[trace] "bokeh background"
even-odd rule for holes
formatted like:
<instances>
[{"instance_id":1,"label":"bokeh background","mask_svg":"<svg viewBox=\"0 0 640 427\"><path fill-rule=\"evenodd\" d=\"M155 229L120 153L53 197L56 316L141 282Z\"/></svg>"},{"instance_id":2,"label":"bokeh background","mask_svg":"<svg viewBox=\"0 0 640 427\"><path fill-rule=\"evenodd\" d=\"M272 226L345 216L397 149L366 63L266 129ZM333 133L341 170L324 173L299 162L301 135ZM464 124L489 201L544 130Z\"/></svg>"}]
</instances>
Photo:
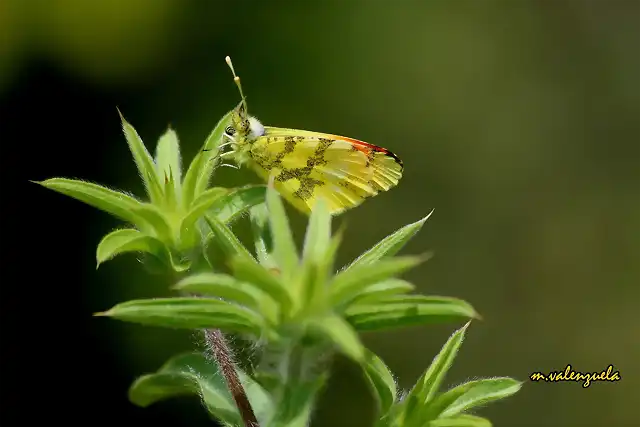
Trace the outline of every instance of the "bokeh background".
<instances>
[{"instance_id":1,"label":"bokeh background","mask_svg":"<svg viewBox=\"0 0 640 427\"><path fill-rule=\"evenodd\" d=\"M268 124L350 135L391 149L405 160L406 174L397 188L342 216L349 230L339 258L345 263L393 230L436 211L404 253L436 252L435 258L405 276L424 292L466 298L485 318L473 325L445 385L452 386L476 377L509 375L526 382L520 394L479 411L499 426L637 426L640 347L638 314L640 271L640 1L570 0L483 0L419 1L403 0L289 1L73 0L40 1L2 0L0 4L0 120L3 230L2 331L2 425L212 426L196 398L175 399L143 410L127 402L126 388L138 375L155 370L171 355L201 346L194 334L91 318L91 314L131 298L168 295L169 281L146 273L132 256L124 256L95 269L95 247L102 236L120 224L108 215L27 182L57 176L80 178L144 194L120 128L116 105L151 148L169 124L177 130L188 162L219 118L239 100L223 57L230 54L243 81L251 112ZM366 344L381 355L397 375L400 387L409 388L458 324L365 335ZM317 408L314 426L371 426L374 407L358 368L338 358L330 384ZM614 363L623 379L615 383L595 383L586 390L578 383L530 383L531 372L561 370L569 363L580 371L599 371ZM216 176L217 184L228 186L260 181L250 172L225 169ZM302 238L304 219L292 212L298 238Z\"/></svg>"}]
</instances>

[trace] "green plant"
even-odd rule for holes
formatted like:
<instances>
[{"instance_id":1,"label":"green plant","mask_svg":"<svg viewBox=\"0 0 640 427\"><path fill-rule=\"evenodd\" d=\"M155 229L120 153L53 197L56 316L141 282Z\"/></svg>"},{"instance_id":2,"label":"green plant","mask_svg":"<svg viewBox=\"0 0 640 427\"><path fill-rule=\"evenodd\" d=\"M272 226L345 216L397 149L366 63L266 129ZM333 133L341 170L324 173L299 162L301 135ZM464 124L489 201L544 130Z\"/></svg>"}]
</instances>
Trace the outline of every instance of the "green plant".
<instances>
[{"instance_id":1,"label":"green plant","mask_svg":"<svg viewBox=\"0 0 640 427\"><path fill-rule=\"evenodd\" d=\"M332 218L323 202L311 213L302 251L297 250L283 205L272 185L235 188L209 187L223 130L229 119L229 113L215 127L183 177L177 135L170 129L158 141L155 158L151 157L134 128L122 118L124 133L150 200L144 203L130 195L87 182L56 178L39 183L117 216L131 225L107 234L97 247L97 265L125 252L144 252L147 267L179 277L174 287L179 297L127 301L97 315L156 326L202 330L210 353L177 355L156 372L141 377L130 387L130 400L141 407L175 395L188 393L199 394L211 415L227 426L300 427L309 425L312 407L329 374L331 355L337 350L359 364L377 402L379 417L376 427L478 427L491 425L488 420L468 413L473 407L514 394L522 384L510 378L480 379L441 393L440 386L459 349L469 323L454 333L412 389L401 398L392 375L381 359L364 347L357 333L435 322L467 320L479 317L470 304L454 298L413 294L414 285L396 276L426 260L427 256L396 256L403 246L419 231L429 216L396 230L337 273L334 265L343 230L332 235ZM244 371L233 360L222 332L241 336L255 348L258 355L252 369ZM229 224L245 214L249 215L255 247L250 251L232 232ZM212 240L221 247L228 270L214 269L207 248Z\"/></svg>"}]
</instances>

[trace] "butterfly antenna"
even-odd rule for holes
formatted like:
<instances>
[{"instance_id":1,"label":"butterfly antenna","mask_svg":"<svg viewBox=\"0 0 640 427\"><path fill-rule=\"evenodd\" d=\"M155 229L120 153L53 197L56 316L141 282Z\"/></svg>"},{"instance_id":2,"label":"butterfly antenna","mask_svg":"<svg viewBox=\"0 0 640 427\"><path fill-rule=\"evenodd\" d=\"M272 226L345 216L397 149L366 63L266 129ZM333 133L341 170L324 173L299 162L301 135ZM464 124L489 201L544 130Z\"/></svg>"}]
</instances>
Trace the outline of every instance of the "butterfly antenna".
<instances>
[{"instance_id":1,"label":"butterfly antenna","mask_svg":"<svg viewBox=\"0 0 640 427\"><path fill-rule=\"evenodd\" d=\"M246 99L243 92L241 84L240 79L237 75L234 68L230 57L226 56L225 60L232 72L234 77L234 81L239 90L241 97L244 107L246 113L247 109Z\"/></svg>"}]
</instances>

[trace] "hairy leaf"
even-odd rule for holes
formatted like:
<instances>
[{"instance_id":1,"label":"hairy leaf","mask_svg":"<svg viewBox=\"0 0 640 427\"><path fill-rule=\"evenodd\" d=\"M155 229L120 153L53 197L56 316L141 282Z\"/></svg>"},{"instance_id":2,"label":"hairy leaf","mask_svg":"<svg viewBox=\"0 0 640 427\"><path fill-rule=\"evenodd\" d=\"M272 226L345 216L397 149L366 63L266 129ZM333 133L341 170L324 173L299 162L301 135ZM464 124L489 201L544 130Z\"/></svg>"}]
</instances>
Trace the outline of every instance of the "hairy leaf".
<instances>
[{"instance_id":1,"label":"hairy leaf","mask_svg":"<svg viewBox=\"0 0 640 427\"><path fill-rule=\"evenodd\" d=\"M339 273L334 279L330 285L331 301L334 306L346 304L358 295L366 288L377 283L388 279L421 263L424 258L413 256L406 256L380 260L376 264L368 265L361 265Z\"/></svg>"},{"instance_id":2,"label":"hairy leaf","mask_svg":"<svg viewBox=\"0 0 640 427\"><path fill-rule=\"evenodd\" d=\"M359 331L385 330L424 324L456 321L479 317L471 305L460 299L445 297L414 295L416 296L401 296L397 298L391 298L370 304L361 304L350 306L345 313L350 323Z\"/></svg>"},{"instance_id":3,"label":"hairy leaf","mask_svg":"<svg viewBox=\"0 0 640 427\"><path fill-rule=\"evenodd\" d=\"M183 207L189 208L194 199L200 195L207 188L209 180L216 165L216 157L219 153L218 147L220 144L224 130L230 119L232 111L230 111L221 118L207 138L202 148L196 155L189 166L185 175L182 188L183 194Z\"/></svg>"},{"instance_id":4,"label":"hairy leaf","mask_svg":"<svg viewBox=\"0 0 640 427\"><path fill-rule=\"evenodd\" d=\"M148 195L153 203L160 204L163 198L163 191L157 175L154 161L134 127L125 120L119 110L123 129L129 148L134 158L139 174L143 181Z\"/></svg>"},{"instance_id":5,"label":"hairy leaf","mask_svg":"<svg viewBox=\"0 0 640 427\"><path fill-rule=\"evenodd\" d=\"M175 131L169 128L160 138L157 145L155 158L156 170L157 175L160 182L165 182L165 178L170 178L173 185L172 190L180 199L181 193L181 186L182 172L180 148L178 137Z\"/></svg>"},{"instance_id":6,"label":"hairy leaf","mask_svg":"<svg viewBox=\"0 0 640 427\"><path fill-rule=\"evenodd\" d=\"M352 305L363 304L372 304L388 298L389 297L408 293L414 290L416 288L410 283L401 279L392 278L381 282L376 283L365 288L356 296L354 298L351 303Z\"/></svg>"},{"instance_id":7,"label":"hairy leaf","mask_svg":"<svg viewBox=\"0 0 640 427\"><path fill-rule=\"evenodd\" d=\"M219 371L216 363L206 358L200 353L188 353L176 356L171 359L155 373L145 375L137 379L129 389L129 399L135 404L142 407L146 407L158 401L177 396L188 394L198 395L202 400L210 414L219 420L229 425L241 425L242 420L222 375ZM238 370L239 377L259 421L267 419L271 406L270 398L263 389L242 371Z\"/></svg>"},{"instance_id":8,"label":"hairy leaf","mask_svg":"<svg viewBox=\"0 0 640 427\"><path fill-rule=\"evenodd\" d=\"M442 407L442 411L436 414L441 417L451 417L457 415L488 403L508 397L516 393L522 387L522 383L511 378L506 378L490 378L473 381L460 385L442 394L434 399L429 407L430 416L433 407L436 411Z\"/></svg>"},{"instance_id":9,"label":"hairy leaf","mask_svg":"<svg viewBox=\"0 0 640 427\"><path fill-rule=\"evenodd\" d=\"M262 203L251 208L250 212L251 220L251 224L256 256L260 264L267 268L276 268L277 265L272 254L273 250L273 243L266 204Z\"/></svg>"},{"instance_id":10,"label":"hairy leaf","mask_svg":"<svg viewBox=\"0 0 640 427\"><path fill-rule=\"evenodd\" d=\"M408 425L421 425L425 420L421 418L422 411L433 398L438 391L441 384L445 376L452 364L462 343L469 322L464 327L456 331L447 341L439 353L433 360L431 364L417 382L403 402L406 406L405 415Z\"/></svg>"},{"instance_id":11,"label":"hairy leaf","mask_svg":"<svg viewBox=\"0 0 640 427\"><path fill-rule=\"evenodd\" d=\"M274 301L278 303L284 312L288 312L292 306L292 297L289 290L283 282L271 272L258 264L254 261L241 256L237 256L232 258L230 263L236 278L242 281L248 282L254 285L271 297Z\"/></svg>"},{"instance_id":12,"label":"hairy leaf","mask_svg":"<svg viewBox=\"0 0 640 427\"><path fill-rule=\"evenodd\" d=\"M450 418L443 418L431 421L424 427L491 427L492 425L490 421L484 418L476 416L465 414Z\"/></svg>"},{"instance_id":13,"label":"hairy leaf","mask_svg":"<svg viewBox=\"0 0 640 427\"><path fill-rule=\"evenodd\" d=\"M342 317L335 315L329 315L314 320L310 323L310 327L313 332L320 334L327 338L338 350L355 361L360 362L364 361L365 349L360 340L356 332Z\"/></svg>"},{"instance_id":14,"label":"hairy leaf","mask_svg":"<svg viewBox=\"0 0 640 427\"><path fill-rule=\"evenodd\" d=\"M164 245L161 241L153 237L147 235L135 229L120 229L107 234L98 245L96 253L97 268L102 263L120 254L130 252L144 252L152 254L160 259L164 259L168 261L168 254Z\"/></svg>"},{"instance_id":15,"label":"hairy leaf","mask_svg":"<svg viewBox=\"0 0 640 427\"><path fill-rule=\"evenodd\" d=\"M138 224L144 220L133 211L139 207L143 204L133 197L121 192L107 188L97 184L83 181L63 178L53 178L40 182L35 182L45 187L83 202L133 224Z\"/></svg>"},{"instance_id":16,"label":"hairy leaf","mask_svg":"<svg viewBox=\"0 0 640 427\"><path fill-rule=\"evenodd\" d=\"M182 219L180 226L180 233L182 240L182 246L185 248L189 248L195 245L199 239L197 239L198 234L197 223L211 207L215 203L226 194L227 194L229 190L218 187L214 187L206 190L194 201L186 215Z\"/></svg>"},{"instance_id":17,"label":"hairy leaf","mask_svg":"<svg viewBox=\"0 0 640 427\"><path fill-rule=\"evenodd\" d=\"M120 320L149 325L173 328L199 329L204 328L217 328L221 330L252 334L260 337L264 322L261 316L250 309L217 299L207 298L186 298L165 298L134 300L118 304L106 312L95 314L102 316L109 316Z\"/></svg>"},{"instance_id":18,"label":"hairy leaf","mask_svg":"<svg viewBox=\"0 0 640 427\"><path fill-rule=\"evenodd\" d=\"M222 222L212 215L207 215L204 216L207 223L213 232L217 243L218 243L228 257L240 257L249 262L253 262L255 265L255 260L252 255L229 228Z\"/></svg>"},{"instance_id":19,"label":"hairy leaf","mask_svg":"<svg viewBox=\"0 0 640 427\"><path fill-rule=\"evenodd\" d=\"M405 226L399 229L379 242L370 249L362 254L345 269L348 269L363 265L368 265L374 263L384 257L392 256L399 252L404 246L422 227L433 212L432 210L426 217L414 223Z\"/></svg>"},{"instance_id":20,"label":"hairy leaf","mask_svg":"<svg viewBox=\"0 0 640 427\"><path fill-rule=\"evenodd\" d=\"M380 417L388 412L396 399L397 390L395 381L391 372L380 358L371 351L365 350L365 360L363 366L365 375L376 399Z\"/></svg>"},{"instance_id":21,"label":"hairy leaf","mask_svg":"<svg viewBox=\"0 0 640 427\"><path fill-rule=\"evenodd\" d=\"M168 219L162 210L155 205L147 203L143 203L137 208L133 209L134 213L144 220L151 228L145 227L141 231L150 232L159 239L168 244L173 245L174 241L173 231Z\"/></svg>"},{"instance_id":22,"label":"hairy leaf","mask_svg":"<svg viewBox=\"0 0 640 427\"><path fill-rule=\"evenodd\" d=\"M222 222L228 224L232 223L241 217L243 214L248 213L251 208L264 202L265 201L266 187L261 185L259 186L250 185L234 189L214 203L211 208L216 217Z\"/></svg>"},{"instance_id":23,"label":"hairy leaf","mask_svg":"<svg viewBox=\"0 0 640 427\"><path fill-rule=\"evenodd\" d=\"M288 280L292 278L297 267L298 263L298 253L293 238L284 206L277 191L273 185L273 175L270 179L266 197L270 218L270 224L273 235L274 251L273 253L284 278Z\"/></svg>"},{"instance_id":24,"label":"hairy leaf","mask_svg":"<svg viewBox=\"0 0 640 427\"><path fill-rule=\"evenodd\" d=\"M265 295L259 289L250 284L242 282L231 276L225 274L205 273L199 273L185 278L174 285L174 289L180 290L186 292L221 298L227 301L234 302L259 311L260 309L259 299Z\"/></svg>"}]
</instances>

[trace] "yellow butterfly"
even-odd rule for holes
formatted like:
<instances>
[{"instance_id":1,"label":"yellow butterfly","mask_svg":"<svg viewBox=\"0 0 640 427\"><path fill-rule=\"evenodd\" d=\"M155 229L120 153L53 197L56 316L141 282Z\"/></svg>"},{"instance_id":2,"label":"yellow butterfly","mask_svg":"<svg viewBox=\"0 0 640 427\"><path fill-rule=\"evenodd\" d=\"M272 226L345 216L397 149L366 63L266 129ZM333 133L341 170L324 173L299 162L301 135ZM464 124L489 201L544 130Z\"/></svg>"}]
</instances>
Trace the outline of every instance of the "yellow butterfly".
<instances>
[{"instance_id":1,"label":"yellow butterfly","mask_svg":"<svg viewBox=\"0 0 640 427\"><path fill-rule=\"evenodd\" d=\"M372 197L397 185L403 173L403 162L389 150L358 140L341 136L308 131L264 126L255 118L248 115L246 102L239 79L228 56L225 60L231 69L242 99L232 113L230 125L226 127L224 135L232 149L220 157L230 157L239 165L246 163L266 181L273 177L275 187L284 198L303 213L309 214L319 198L325 199L331 214L335 215L360 204L367 198Z\"/></svg>"}]
</instances>

